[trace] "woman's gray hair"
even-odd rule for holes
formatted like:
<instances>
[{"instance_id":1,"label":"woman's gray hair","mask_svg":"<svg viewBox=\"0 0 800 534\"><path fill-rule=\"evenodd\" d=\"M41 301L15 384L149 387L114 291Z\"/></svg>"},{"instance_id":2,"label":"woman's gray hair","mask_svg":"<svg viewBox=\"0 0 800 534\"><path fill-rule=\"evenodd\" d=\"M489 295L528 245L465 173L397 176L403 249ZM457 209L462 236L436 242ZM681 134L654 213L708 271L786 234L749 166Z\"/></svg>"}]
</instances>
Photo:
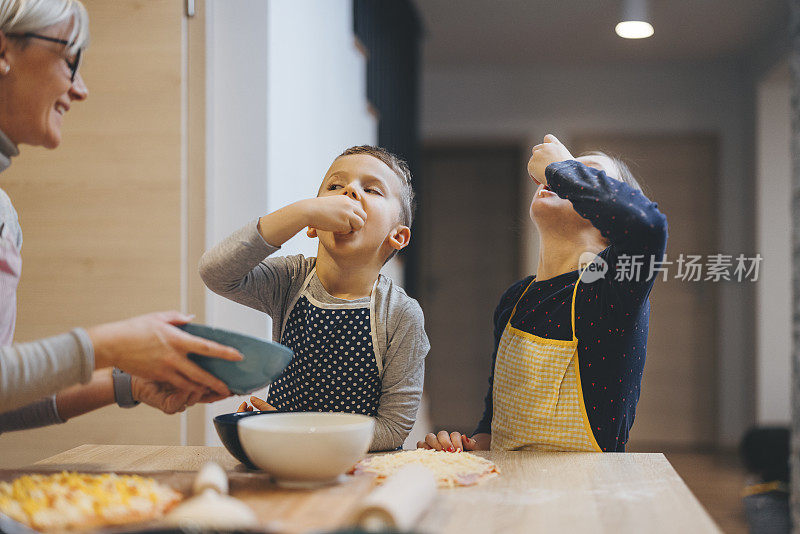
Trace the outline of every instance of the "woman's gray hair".
<instances>
[{"instance_id":1,"label":"woman's gray hair","mask_svg":"<svg viewBox=\"0 0 800 534\"><path fill-rule=\"evenodd\" d=\"M68 20L73 20L71 32L67 39L71 43L70 52L75 52L79 49L87 47L89 39L89 23L87 11L80 0L0 0L0 30L7 35L20 35L30 32L38 32L44 29Z\"/></svg>"}]
</instances>

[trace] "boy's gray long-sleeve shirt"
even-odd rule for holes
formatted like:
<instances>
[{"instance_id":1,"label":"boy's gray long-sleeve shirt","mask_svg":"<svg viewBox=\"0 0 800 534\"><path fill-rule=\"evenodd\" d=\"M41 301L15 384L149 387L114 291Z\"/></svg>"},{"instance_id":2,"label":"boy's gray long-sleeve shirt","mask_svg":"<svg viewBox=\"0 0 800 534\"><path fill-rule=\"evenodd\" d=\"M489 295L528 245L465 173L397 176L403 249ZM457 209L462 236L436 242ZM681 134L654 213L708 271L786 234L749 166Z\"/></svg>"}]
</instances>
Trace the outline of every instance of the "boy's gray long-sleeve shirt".
<instances>
[{"instance_id":1,"label":"boy's gray long-sleeve shirt","mask_svg":"<svg viewBox=\"0 0 800 534\"><path fill-rule=\"evenodd\" d=\"M424 328L424 317L418 303L386 277L380 274L374 291L377 338L378 367L381 374L382 389L371 450L390 450L401 446L413 426L421 398L424 376L424 360L430 347ZM204 254L200 262L200 275L209 289L222 296L268 314L273 318L273 340L280 342L284 325L293 304L305 281L316 265L316 258L306 258L301 255L285 257L267 258L279 248L266 243L259 232L256 221L245 226ZM327 293L315 274L307 288L314 298L324 303L358 302L339 299ZM360 300L369 302L369 297Z\"/></svg>"}]
</instances>

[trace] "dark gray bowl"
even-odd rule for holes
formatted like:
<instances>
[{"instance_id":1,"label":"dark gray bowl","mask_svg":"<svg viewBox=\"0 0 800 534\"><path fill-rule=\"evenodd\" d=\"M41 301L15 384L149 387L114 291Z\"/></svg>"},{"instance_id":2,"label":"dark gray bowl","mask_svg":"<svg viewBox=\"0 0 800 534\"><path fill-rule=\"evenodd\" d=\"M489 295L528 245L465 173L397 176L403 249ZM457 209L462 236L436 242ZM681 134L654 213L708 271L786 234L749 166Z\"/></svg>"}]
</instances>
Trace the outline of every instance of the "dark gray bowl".
<instances>
[{"instance_id":1,"label":"dark gray bowl","mask_svg":"<svg viewBox=\"0 0 800 534\"><path fill-rule=\"evenodd\" d=\"M231 454L248 468L255 470L259 469L249 460L240 443L237 425L239 420L243 418L255 415L275 413L280 412L251 411L247 412L228 413L216 416L213 421L217 433L224 446Z\"/></svg>"}]
</instances>

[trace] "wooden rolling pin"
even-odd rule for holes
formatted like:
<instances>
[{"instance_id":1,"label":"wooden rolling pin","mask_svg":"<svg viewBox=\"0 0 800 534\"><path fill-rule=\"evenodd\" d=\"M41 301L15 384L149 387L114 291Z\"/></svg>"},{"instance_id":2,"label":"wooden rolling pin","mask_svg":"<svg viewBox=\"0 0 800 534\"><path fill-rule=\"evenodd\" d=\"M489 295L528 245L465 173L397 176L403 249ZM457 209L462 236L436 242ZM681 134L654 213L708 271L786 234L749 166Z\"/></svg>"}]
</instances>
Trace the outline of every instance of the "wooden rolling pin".
<instances>
[{"instance_id":1,"label":"wooden rolling pin","mask_svg":"<svg viewBox=\"0 0 800 534\"><path fill-rule=\"evenodd\" d=\"M391 528L401 530L407 530L412 528L435 498L437 490L434 474L428 469L420 465L407 465L386 480L384 484L372 491L358 508L354 515L353 522L360 527L369 532L379 532Z\"/></svg>"}]
</instances>

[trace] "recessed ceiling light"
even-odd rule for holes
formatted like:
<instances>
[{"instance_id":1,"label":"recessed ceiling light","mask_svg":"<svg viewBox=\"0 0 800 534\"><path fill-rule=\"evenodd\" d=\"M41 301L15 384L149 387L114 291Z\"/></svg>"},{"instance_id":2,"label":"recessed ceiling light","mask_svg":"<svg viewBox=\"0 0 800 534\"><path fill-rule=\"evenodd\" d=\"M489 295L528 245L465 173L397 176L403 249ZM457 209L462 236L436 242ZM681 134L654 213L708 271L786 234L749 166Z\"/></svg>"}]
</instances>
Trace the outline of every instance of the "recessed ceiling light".
<instances>
[{"instance_id":1,"label":"recessed ceiling light","mask_svg":"<svg viewBox=\"0 0 800 534\"><path fill-rule=\"evenodd\" d=\"M649 37L654 34L654 29L649 21L647 0L622 0L622 12L621 21L616 25L615 30L620 37L628 39L640 39Z\"/></svg>"},{"instance_id":2,"label":"recessed ceiling light","mask_svg":"<svg viewBox=\"0 0 800 534\"><path fill-rule=\"evenodd\" d=\"M618 23L614 29L618 36L628 39L637 39L648 38L654 34L654 30L651 24L645 21L629 20Z\"/></svg>"}]
</instances>

